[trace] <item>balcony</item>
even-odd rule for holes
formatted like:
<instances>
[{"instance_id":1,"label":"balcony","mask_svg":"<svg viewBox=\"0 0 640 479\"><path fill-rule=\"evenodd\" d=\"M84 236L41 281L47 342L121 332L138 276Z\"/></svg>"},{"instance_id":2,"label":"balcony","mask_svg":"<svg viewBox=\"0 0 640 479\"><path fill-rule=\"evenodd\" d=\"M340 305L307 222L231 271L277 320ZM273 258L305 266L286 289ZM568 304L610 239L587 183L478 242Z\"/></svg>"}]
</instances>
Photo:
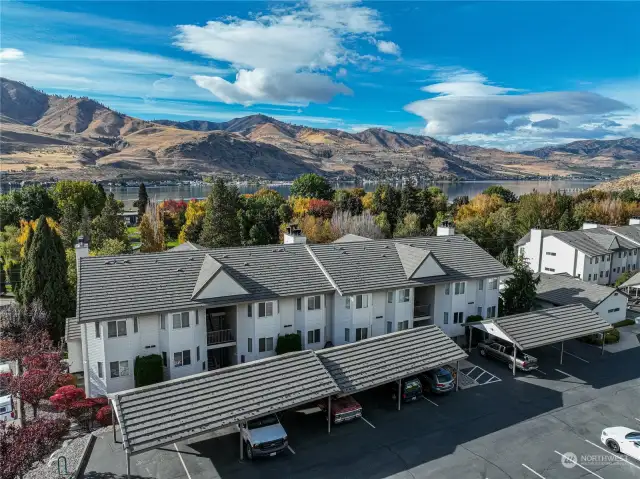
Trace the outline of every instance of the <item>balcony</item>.
<instances>
[{"instance_id":1,"label":"balcony","mask_svg":"<svg viewBox=\"0 0 640 479\"><path fill-rule=\"evenodd\" d=\"M222 330L207 331L207 346L222 344L224 343L235 342L231 329L220 329Z\"/></svg>"},{"instance_id":2,"label":"balcony","mask_svg":"<svg viewBox=\"0 0 640 479\"><path fill-rule=\"evenodd\" d=\"M415 305L414 307L413 314L414 320L417 319L424 318L422 319L430 318L431 316L431 304L427 304L425 305Z\"/></svg>"}]
</instances>

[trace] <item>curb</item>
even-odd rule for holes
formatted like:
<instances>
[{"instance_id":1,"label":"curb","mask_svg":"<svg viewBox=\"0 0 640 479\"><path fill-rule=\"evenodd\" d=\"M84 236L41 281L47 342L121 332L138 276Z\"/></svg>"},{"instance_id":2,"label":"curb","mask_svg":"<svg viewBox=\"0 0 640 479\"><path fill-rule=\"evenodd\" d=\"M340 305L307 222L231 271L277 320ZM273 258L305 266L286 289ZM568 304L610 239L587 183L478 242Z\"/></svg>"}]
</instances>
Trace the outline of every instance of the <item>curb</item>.
<instances>
[{"instance_id":1,"label":"curb","mask_svg":"<svg viewBox=\"0 0 640 479\"><path fill-rule=\"evenodd\" d=\"M80 462L76 470L70 477L70 479L79 479L84 476L84 472L91 454L94 444L97 439L95 435L91 434L89 440L85 446L84 450L83 450Z\"/></svg>"}]
</instances>

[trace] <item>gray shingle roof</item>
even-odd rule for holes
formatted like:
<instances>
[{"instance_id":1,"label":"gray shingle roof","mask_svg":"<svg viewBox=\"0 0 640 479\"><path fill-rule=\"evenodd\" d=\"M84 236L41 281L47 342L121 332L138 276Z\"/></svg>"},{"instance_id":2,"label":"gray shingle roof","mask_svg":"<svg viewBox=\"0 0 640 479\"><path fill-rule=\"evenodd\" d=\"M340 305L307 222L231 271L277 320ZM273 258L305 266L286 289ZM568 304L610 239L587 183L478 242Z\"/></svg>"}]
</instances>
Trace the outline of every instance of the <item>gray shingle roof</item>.
<instances>
[{"instance_id":1,"label":"gray shingle roof","mask_svg":"<svg viewBox=\"0 0 640 479\"><path fill-rule=\"evenodd\" d=\"M522 246L529 242L530 240L530 231L529 231L521 238L516 242L516 246ZM561 232L558 230L546 229L542 229L541 231L542 233L542 238Z\"/></svg>"},{"instance_id":2,"label":"gray shingle roof","mask_svg":"<svg viewBox=\"0 0 640 479\"><path fill-rule=\"evenodd\" d=\"M553 236L570 245L589 256L596 256L601 255L610 254L614 251L604 247L598 242L594 240L582 230L577 231L563 232L553 234Z\"/></svg>"},{"instance_id":3,"label":"gray shingle roof","mask_svg":"<svg viewBox=\"0 0 640 479\"><path fill-rule=\"evenodd\" d=\"M621 246L628 249L632 249L640 247L640 226L636 225L626 225L628 226L610 227L606 228L612 232L616 234L621 242Z\"/></svg>"},{"instance_id":4,"label":"gray shingle roof","mask_svg":"<svg viewBox=\"0 0 640 479\"><path fill-rule=\"evenodd\" d=\"M609 330L612 326L583 305L577 304L545 309L516 315L506 316L493 321L507 336L511 338L520 349L525 350L556 343Z\"/></svg>"},{"instance_id":5,"label":"gray shingle roof","mask_svg":"<svg viewBox=\"0 0 640 479\"><path fill-rule=\"evenodd\" d=\"M66 342L75 340L80 341L81 339L81 332L80 325L78 322L77 317L66 318L65 329L65 338Z\"/></svg>"},{"instance_id":6,"label":"gray shingle roof","mask_svg":"<svg viewBox=\"0 0 640 479\"><path fill-rule=\"evenodd\" d=\"M431 325L379 336L358 342L317 351L316 353L344 394L349 394L408 377L468 357L464 351L435 325Z\"/></svg>"},{"instance_id":7,"label":"gray shingle roof","mask_svg":"<svg viewBox=\"0 0 640 479\"><path fill-rule=\"evenodd\" d=\"M370 238L348 233L350 234L346 234L339 238L334 241L333 243L355 242L368 241L374 241Z\"/></svg>"},{"instance_id":8,"label":"gray shingle roof","mask_svg":"<svg viewBox=\"0 0 640 479\"><path fill-rule=\"evenodd\" d=\"M611 295L616 293L617 289L597 284L583 281L565 274L553 274L539 273L540 282L537 287L537 297L542 300L549 302L557 306L572 304L582 304L592 310ZM624 294L619 292L616 294Z\"/></svg>"},{"instance_id":9,"label":"gray shingle roof","mask_svg":"<svg viewBox=\"0 0 640 479\"><path fill-rule=\"evenodd\" d=\"M241 301L258 301L282 297L334 291L332 286L303 244L290 245L227 248L166 253L81 258L79 270L77 313L80 322L192 308L207 305L212 306L230 304ZM207 254L223 265L224 270L250 294L192 302L191 297L199 275L204 258Z\"/></svg>"},{"instance_id":10,"label":"gray shingle roof","mask_svg":"<svg viewBox=\"0 0 640 479\"><path fill-rule=\"evenodd\" d=\"M181 378L110 395L114 401L117 417L120 424L125 448L133 453L160 446L280 411L339 393L339 388L312 350L307 350L282 355Z\"/></svg>"},{"instance_id":11,"label":"gray shingle roof","mask_svg":"<svg viewBox=\"0 0 640 479\"><path fill-rule=\"evenodd\" d=\"M622 288L636 286L640 285L640 272L635 274L631 277L625 282L621 285L620 284L620 288Z\"/></svg>"},{"instance_id":12,"label":"gray shingle roof","mask_svg":"<svg viewBox=\"0 0 640 479\"><path fill-rule=\"evenodd\" d=\"M194 243L187 241L167 250L167 252L193 251L196 250L205 249L200 246Z\"/></svg>"},{"instance_id":13,"label":"gray shingle roof","mask_svg":"<svg viewBox=\"0 0 640 479\"><path fill-rule=\"evenodd\" d=\"M378 240L370 242L317 245L309 245L310 249L333 280L342 295L359 292L408 287L414 287L473 278L496 277L510 274L509 270L480 247L463 235L423 237L386 240ZM445 275L434 277L408 280L401 260L395 246L395 242L430 251L443 269Z\"/></svg>"},{"instance_id":14,"label":"gray shingle roof","mask_svg":"<svg viewBox=\"0 0 640 479\"><path fill-rule=\"evenodd\" d=\"M425 259L429 256L430 252L426 250L409 246L395 241L395 248L406 275L407 279L410 279L417 269L421 266Z\"/></svg>"}]
</instances>

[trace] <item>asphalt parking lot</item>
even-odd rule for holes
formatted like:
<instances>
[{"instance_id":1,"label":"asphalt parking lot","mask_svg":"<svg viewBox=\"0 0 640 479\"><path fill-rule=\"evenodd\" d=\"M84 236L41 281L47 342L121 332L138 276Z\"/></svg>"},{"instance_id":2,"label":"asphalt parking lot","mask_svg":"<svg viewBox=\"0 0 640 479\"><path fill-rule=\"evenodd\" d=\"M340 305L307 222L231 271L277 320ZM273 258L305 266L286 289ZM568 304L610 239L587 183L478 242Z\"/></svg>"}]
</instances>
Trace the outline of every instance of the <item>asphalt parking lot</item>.
<instances>
[{"instance_id":1,"label":"asphalt parking lot","mask_svg":"<svg viewBox=\"0 0 640 479\"><path fill-rule=\"evenodd\" d=\"M429 478L462 479L541 478L546 479L587 477L605 479L640 478L640 463L611 455L599 441L603 427L617 426L640 427L640 348L601 357L598 348L572 341L565 344L564 363L559 365L560 351L554 347L546 347L530 352L539 359L540 371L519 375L514 379L506 365L482 357L473 350L469 361L499 380L479 381L480 385L439 397L427 394L425 399L406 405L398 412L387 387L356 394L356 399L362 404L364 419L332 427L331 435L327 434L326 422L320 413L285 412L280 419L289 436L291 449L280 456L250 461L239 461L239 437L235 432L178 444L132 457L132 477L165 479L236 478ZM85 474L88 478L118 478L124 471L124 455L119 444L113 445L110 436L98 439Z\"/></svg>"}]
</instances>

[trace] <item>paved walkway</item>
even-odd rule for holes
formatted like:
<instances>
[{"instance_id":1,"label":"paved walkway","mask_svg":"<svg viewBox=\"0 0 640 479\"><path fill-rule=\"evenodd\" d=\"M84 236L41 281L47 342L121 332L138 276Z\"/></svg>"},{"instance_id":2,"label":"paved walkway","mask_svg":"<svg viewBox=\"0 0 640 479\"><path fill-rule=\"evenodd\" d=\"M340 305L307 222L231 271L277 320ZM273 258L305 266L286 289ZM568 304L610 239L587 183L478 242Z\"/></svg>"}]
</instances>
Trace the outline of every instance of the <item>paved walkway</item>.
<instances>
[{"instance_id":1,"label":"paved walkway","mask_svg":"<svg viewBox=\"0 0 640 479\"><path fill-rule=\"evenodd\" d=\"M620 342L613 344L605 345L604 350L610 353L616 353L634 348L640 346L640 341L637 336L640 335L640 325L636 325L626 326L618 328L620 335Z\"/></svg>"}]
</instances>

